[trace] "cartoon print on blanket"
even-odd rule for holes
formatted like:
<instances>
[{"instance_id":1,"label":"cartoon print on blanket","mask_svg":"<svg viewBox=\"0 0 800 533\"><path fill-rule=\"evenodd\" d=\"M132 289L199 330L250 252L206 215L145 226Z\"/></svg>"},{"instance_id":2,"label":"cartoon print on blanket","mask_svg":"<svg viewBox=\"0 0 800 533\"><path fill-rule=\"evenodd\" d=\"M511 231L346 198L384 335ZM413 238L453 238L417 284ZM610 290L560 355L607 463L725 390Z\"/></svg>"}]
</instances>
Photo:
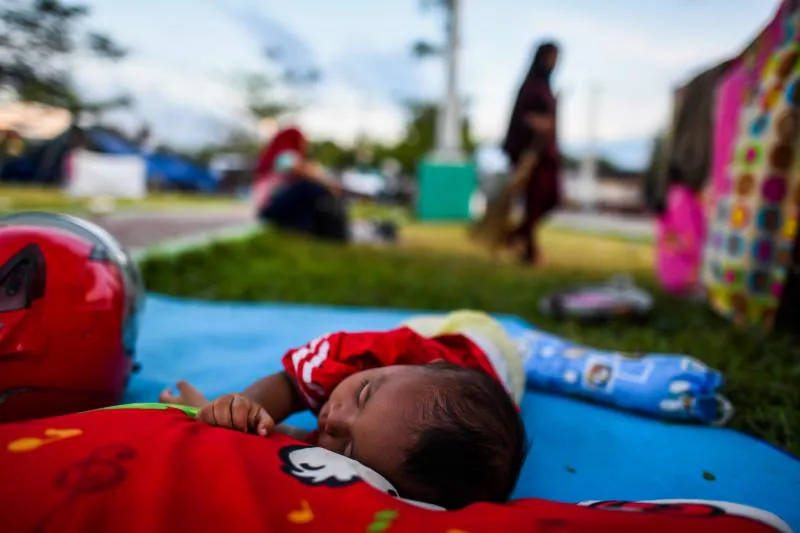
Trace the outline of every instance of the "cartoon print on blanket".
<instances>
[{"instance_id":1,"label":"cartoon print on blanket","mask_svg":"<svg viewBox=\"0 0 800 533\"><path fill-rule=\"evenodd\" d=\"M599 501L581 502L579 505L597 509L630 512L646 513L656 516L661 516L665 515L691 517L715 517L729 515L744 516L769 525L778 531L791 533L791 528L782 520L771 513L752 507L728 502L704 500L690 500L667 499L634 502L630 501Z\"/></svg>"},{"instance_id":2,"label":"cartoon print on blanket","mask_svg":"<svg viewBox=\"0 0 800 533\"><path fill-rule=\"evenodd\" d=\"M313 448L277 434L265 438L201 424L177 409L128 409L124 408L0 425L0 511L4 533L110 531L117 533L171 533L177 529L197 533L232 531L239 533L299 530L308 533L336 531L386 531L390 533L447 532L541 531L556 526L564 533L581 531L710 533L734 531L745 533L790 532L789 528L773 516L752 509L713 502L676 504L613 502L578 505L531 499L514 501L506 505L476 504L457 511L437 511L391 497L391 485L353 462L325 450ZM37 442L46 440L49 431L50 439L46 445L19 447L19 441Z\"/></svg>"},{"instance_id":3,"label":"cartoon print on blanket","mask_svg":"<svg viewBox=\"0 0 800 533\"><path fill-rule=\"evenodd\" d=\"M355 483L364 482L384 493L412 505L432 510L444 510L437 506L421 502L400 498L397 490L384 478L379 474L358 462L325 449L306 445L291 445L279 449L279 456L283 463L282 470L302 483L310 486L345 487Z\"/></svg>"}]
</instances>

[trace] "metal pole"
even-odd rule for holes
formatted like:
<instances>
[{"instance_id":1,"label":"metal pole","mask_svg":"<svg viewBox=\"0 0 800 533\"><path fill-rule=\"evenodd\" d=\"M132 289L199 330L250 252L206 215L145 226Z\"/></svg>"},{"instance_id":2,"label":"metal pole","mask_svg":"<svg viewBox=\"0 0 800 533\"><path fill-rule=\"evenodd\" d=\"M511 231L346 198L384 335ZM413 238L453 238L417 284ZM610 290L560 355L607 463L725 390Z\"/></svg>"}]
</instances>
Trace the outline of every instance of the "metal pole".
<instances>
[{"instance_id":1,"label":"metal pole","mask_svg":"<svg viewBox=\"0 0 800 533\"><path fill-rule=\"evenodd\" d=\"M440 108L440 116L438 121L437 144L436 154L438 159L448 161L460 161L463 157L461 141L461 118L459 81L458 77L460 60L460 22L461 0L447 0L445 4L446 8L446 27L447 41L445 53L445 91Z\"/></svg>"},{"instance_id":2,"label":"metal pole","mask_svg":"<svg viewBox=\"0 0 800 533\"><path fill-rule=\"evenodd\" d=\"M581 171L581 176L586 193L585 206L590 209L594 208L599 200L598 163L597 128L600 89L598 85L592 84L589 89L587 115L587 144L582 166Z\"/></svg>"}]
</instances>

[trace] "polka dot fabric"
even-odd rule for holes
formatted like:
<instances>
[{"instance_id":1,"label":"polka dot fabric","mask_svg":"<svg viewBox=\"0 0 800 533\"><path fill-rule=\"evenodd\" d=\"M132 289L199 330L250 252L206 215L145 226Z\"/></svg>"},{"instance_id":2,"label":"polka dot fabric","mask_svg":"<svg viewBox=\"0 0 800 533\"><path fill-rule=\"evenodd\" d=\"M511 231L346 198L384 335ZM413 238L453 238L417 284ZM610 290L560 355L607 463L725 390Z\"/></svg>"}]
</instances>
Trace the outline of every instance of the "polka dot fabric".
<instances>
[{"instance_id":1,"label":"polka dot fabric","mask_svg":"<svg viewBox=\"0 0 800 533\"><path fill-rule=\"evenodd\" d=\"M741 324L770 327L780 305L792 255L800 206L800 71L800 13L784 7L762 39L774 39L775 46L765 63L754 56L763 52L763 44L752 47L744 61L754 81L745 91L744 107L739 111L739 125L735 152L728 166L733 186L728 195L720 200L709 218L711 227L704 251L703 280L708 290L710 303L715 310Z\"/></svg>"}]
</instances>

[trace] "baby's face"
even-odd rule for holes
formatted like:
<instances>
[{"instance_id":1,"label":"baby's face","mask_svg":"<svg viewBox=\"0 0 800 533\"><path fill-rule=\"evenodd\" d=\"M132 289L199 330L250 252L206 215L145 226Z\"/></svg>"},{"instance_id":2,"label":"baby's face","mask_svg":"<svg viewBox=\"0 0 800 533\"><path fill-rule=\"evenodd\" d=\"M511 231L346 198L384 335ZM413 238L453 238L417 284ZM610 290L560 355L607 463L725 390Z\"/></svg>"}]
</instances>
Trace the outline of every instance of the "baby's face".
<instances>
[{"instance_id":1,"label":"baby's face","mask_svg":"<svg viewBox=\"0 0 800 533\"><path fill-rule=\"evenodd\" d=\"M417 437L412 426L419 416L419 403L426 392L430 393L430 385L426 385L424 372L416 366L391 366L361 372L345 379L332 393L329 400L321 409L318 419L319 432L318 445L329 450L349 457L374 470L391 482L396 482L407 452L413 445Z\"/></svg>"}]
</instances>

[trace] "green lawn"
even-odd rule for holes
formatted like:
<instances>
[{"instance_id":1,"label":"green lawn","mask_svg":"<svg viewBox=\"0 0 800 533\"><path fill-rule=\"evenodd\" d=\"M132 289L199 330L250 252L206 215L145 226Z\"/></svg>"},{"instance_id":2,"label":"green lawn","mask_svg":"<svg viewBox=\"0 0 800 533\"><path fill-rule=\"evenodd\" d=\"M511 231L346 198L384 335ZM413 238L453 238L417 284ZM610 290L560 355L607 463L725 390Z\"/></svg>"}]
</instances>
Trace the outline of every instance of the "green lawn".
<instances>
[{"instance_id":1,"label":"green lawn","mask_svg":"<svg viewBox=\"0 0 800 533\"><path fill-rule=\"evenodd\" d=\"M173 295L214 300L276 301L436 310L471 308L518 315L537 325L571 339L603 348L636 351L691 353L722 371L728 380L727 393L739 410L731 425L767 440L800 455L800 350L779 337L767 339L735 330L700 304L683 302L657 294L657 313L647 326L613 325L592 328L554 322L539 314L536 303L543 294L578 281L601 281L617 268L628 265L641 284L655 291L655 284L649 272L652 258L647 245L594 236L583 236L556 230L546 230L544 236L550 266L537 270L489 261L484 254L467 243L462 229L451 226L430 227L410 225L406 228L404 245L397 248L340 247L274 234L262 234L245 241L213 244L209 249L192 251L180 256L151 259L142 265L149 290Z\"/></svg>"}]
</instances>

